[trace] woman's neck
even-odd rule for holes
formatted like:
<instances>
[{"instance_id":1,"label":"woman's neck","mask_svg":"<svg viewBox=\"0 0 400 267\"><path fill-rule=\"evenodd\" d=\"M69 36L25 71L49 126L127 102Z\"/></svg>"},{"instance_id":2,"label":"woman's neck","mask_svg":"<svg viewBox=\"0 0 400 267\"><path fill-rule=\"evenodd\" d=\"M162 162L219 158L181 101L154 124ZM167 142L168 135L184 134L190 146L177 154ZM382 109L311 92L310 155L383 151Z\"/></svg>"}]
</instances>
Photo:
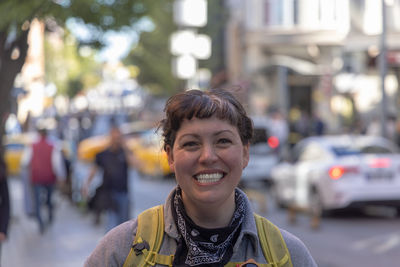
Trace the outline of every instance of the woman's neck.
<instances>
[{"instance_id":1,"label":"woman's neck","mask_svg":"<svg viewBox=\"0 0 400 267\"><path fill-rule=\"evenodd\" d=\"M232 197L228 199L223 203L216 203L215 205L211 205L208 203L202 204L194 203L188 199L183 196L183 201L187 215L192 219L195 224L201 227L209 229L213 229L220 228L228 226L231 221L233 214L235 210L235 203L234 192Z\"/></svg>"}]
</instances>

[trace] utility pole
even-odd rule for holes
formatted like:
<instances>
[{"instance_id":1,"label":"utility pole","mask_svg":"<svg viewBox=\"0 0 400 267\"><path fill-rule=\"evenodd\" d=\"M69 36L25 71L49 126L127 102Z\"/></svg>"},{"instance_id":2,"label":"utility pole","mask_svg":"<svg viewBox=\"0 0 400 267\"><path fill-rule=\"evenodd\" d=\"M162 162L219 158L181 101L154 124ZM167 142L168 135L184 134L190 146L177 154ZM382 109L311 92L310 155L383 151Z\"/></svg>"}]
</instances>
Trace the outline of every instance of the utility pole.
<instances>
[{"instance_id":1,"label":"utility pole","mask_svg":"<svg viewBox=\"0 0 400 267\"><path fill-rule=\"evenodd\" d=\"M381 135L384 137L388 137L386 124L388 111L387 106L387 98L385 88L385 78L387 70L386 49L386 7L385 0L381 0L382 4L382 31L380 41L379 67L381 79L381 88L382 92L381 107L382 108L381 113Z\"/></svg>"}]
</instances>

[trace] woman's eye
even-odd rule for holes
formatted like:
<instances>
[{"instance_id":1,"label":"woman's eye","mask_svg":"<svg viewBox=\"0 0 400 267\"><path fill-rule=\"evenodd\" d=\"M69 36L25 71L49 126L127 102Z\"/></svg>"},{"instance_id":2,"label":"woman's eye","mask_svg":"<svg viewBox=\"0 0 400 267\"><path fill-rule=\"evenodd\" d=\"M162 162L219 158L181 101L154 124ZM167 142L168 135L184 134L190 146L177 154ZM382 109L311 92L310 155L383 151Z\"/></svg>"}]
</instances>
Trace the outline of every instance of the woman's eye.
<instances>
[{"instance_id":1,"label":"woman's eye","mask_svg":"<svg viewBox=\"0 0 400 267\"><path fill-rule=\"evenodd\" d=\"M197 145L197 143L193 141L189 141L184 143L183 143L182 147L193 147Z\"/></svg>"},{"instance_id":2,"label":"woman's eye","mask_svg":"<svg viewBox=\"0 0 400 267\"><path fill-rule=\"evenodd\" d=\"M224 138L222 138L218 140L218 143L223 144L227 144L232 143L230 139Z\"/></svg>"}]
</instances>

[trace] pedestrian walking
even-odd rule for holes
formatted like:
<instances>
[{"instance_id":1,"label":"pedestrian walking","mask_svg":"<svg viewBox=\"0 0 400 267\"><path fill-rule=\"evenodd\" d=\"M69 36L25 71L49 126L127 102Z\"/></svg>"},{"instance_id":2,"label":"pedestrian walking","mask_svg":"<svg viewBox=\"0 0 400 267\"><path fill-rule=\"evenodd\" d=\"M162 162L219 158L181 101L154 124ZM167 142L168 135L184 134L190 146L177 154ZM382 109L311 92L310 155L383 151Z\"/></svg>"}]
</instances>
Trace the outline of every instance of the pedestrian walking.
<instances>
[{"instance_id":1,"label":"pedestrian walking","mask_svg":"<svg viewBox=\"0 0 400 267\"><path fill-rule=\"evenodd\" d=\"M311 129L310 131L311 135L320 136L325 134L326 128L326 124L322 118L320 117L318 113L314 112L312 117L311 120Z\"/></svg>"},{"instance_id":2,"label":"pedestrian walking","mask_svg":"<svg viewBox=\"0 0 400 267\"><path fill-rule=\"evenodd\" d=\"M26 148L23 154L21 161L22 168L27 168L30 184L33 192L34 214L38 222L39 228L39 232L43 234L46 226L52 223L54 218L53 203L52 199L56 184L59 180L60 183L65 180L66 171L60 147L54 142L49 139L45 128L39 128L38 130L39 138L31 145ZM43 219L42 212L42 207L44 200L47 207L47 219L46 224Z\"/></svg>"},{"instance_id":3,"label":"pedestrian walking","mask_svg":"<svg viewBox=\"0 0 400 267\"><path fill-rule=\"evenodd\" d=\"M109 135L109 146L104 150L96 155L95 160L88 177L83 187L82 192L85 198L87 197L90 185L99 169L103 171L103 179L102 183L97 189L94 197L93 204L97 217L101 211L106 211L106 231L108 231L114 227L130 219L130 202L128 188L128 175L129 167L135 165L136 161L135 157L126 146L122 135L119 129L116 125L112 125Z\"/></svg>"},{"instance_id":4,"label":"pedestrian walking","mask_svg":"<svg viewBox=\"0 0 400 267\"><path fill-rule=\"evenodd\" d=\"M7 176L6 165L5 163L2 155L0 155L0 267L1 265L1 251L2 243L6 241L8 228L10 217L10 203L8 185L7 180Z\"/></svg>"},{"instance_id":5,"label":"pedestrian walking","mask_svg":"<svg viewBox=\"0 0 400 267\"><path fill-rule=\"evenodd\" d=\"M277 227L265 218L254 213L250 202L245 193L237 188L243 171L249 160L249 144L253 134L252 122L241 105L232 94L224 90L213 89L208 91L192 90L183 92L171 97L167 102L165 109L166 117L161 121L160 128L163 132L164 149L167 154L169 164L178 184L172 191L164 204L145 211L136 218L113 229L103 238L85 263L85 267L98 266L283 266L312 267L317 265L305 245L296 237L284 230Z\"/></svg>"}]
</instances>

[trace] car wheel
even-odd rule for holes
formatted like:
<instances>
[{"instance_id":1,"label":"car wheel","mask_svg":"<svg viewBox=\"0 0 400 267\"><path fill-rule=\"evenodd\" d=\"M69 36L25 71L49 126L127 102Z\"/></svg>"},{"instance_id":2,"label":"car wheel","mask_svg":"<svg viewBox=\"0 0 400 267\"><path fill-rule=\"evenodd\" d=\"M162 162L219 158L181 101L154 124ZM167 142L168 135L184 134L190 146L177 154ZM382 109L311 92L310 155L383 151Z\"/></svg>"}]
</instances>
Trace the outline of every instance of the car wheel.
<instances>
[{"instance_id":1,"label":"car wheel","mask_svg":"<svg viewBox=\"0 0 400 267\"><path fill-rule=\"evenodd\" d=\"M284 209L288 208L288 204L283 201L282 198L279 197L279 191L276 185L274 184L271 189L270 191L272 196L275 203L275 206L279 209Z\"/></svg>"}]
</instances>

